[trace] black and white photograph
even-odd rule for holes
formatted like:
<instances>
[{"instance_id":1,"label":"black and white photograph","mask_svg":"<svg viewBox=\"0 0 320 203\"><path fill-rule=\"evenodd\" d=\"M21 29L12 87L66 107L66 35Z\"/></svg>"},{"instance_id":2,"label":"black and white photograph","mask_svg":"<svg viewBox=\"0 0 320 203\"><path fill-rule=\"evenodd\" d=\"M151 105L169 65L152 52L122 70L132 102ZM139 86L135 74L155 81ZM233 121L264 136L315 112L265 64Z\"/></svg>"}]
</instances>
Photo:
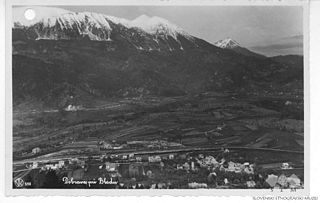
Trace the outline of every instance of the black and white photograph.
<instances>
[{"instance_id":1,"label":"black and white photograph","mask_svg":"<svg viewBox=\"0 0 320 203\"><path fill-rule=\"evenodd\" d=\"M305 159L306 140L305 117L305 92L306 56L304 7L300 5L283 6L243 5L200 5L196 6L174 5L166 6L142 5L16 5L12 7L11 35L12 39L12 122L11 153L12 159L11 188L15 190L32 189L113 189L122 190L153 189L157 191L166 189L203 190L236 189L257 190L303 190L308 183L304 172L309 167Z\"/></svg>"}]
</instances>

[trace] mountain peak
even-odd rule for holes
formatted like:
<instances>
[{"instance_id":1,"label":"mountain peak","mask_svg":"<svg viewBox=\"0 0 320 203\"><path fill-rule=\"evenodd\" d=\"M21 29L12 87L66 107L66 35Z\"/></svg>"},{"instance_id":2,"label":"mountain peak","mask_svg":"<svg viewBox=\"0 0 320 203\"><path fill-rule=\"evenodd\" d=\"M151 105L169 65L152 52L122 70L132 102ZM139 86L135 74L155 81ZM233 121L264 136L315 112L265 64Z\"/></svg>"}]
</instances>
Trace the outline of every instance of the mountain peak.
<instances>
[{"instance_id":1,"label":"mountain peak","mask_svg":"<svg viewBox=\"0 0 320 203\"><path fill-rule=\"evenodd\" d=\"M150 17L146 15L142 15L131 21L130 26L132 27L136 27L140 28L146 32L150 34L158 34L169 35L175 38L177 38L177 33L182 34L186 36L189 36L183 29L163 18L156 16L154 16Z\"/></svg>"},{"instance_id":2,"label":"mountain peak","mask_svg":"<svg viewBox=\"0 0 320 203\"><path fill-rule=\"evenodd\" d=\"M221 40L218 41L214 43L214 45L223 49L229 49L234 51L240 54L247 56L251 56L261 58L265 58L265 56L256 53L244 47L243 47L236 41L235 40L228 37L228 38Z\"/></svg>"},{"instance_id":3,"label":"mountain peak","mask_svg":"<svg viewBox=\"0 0 320 203\"><path fill-rule=\"evenodd\" d=\"M29 8L35 9L36 18L30 21L24 18L24 11L30 7L15 7L13 11L13 27L29 27L40 23L42 29L51 29L57 25L63 30L71 30L76 28L76 32L82 35L87 35L93 40L106 40L109 36L112 29L109 23L110 21L116 24L121 24L128 28L137 28L151 35L160 35L166 37L170 36L177 40L179 34L191 40L194 38L181 28L165 19L157 16L150 17L144 14L133 20L129 20L108 15L91 12L75 12L53 7L46 7L34 6ZM54 39L54 35L51 36L38 36L38 39ZM101 34L97 37L96 30L100 30ZM39 29L36 33L42 32ZM43 32L46 35L47 31Z\"/></svg>"},{"instance_id":4,"label":"mountain peak","mask_svg":"<svg viewBox=\"0 0 320 203\"><path fill-rule=\"evenodd\" d=\"M235 40L230 38L225 38L227 39L220 40L214 43L215 46L225 49L228 48L228 49L232 49L236 47L240 47L240 44L236 41Z\"/></svg>"}]
</instances>

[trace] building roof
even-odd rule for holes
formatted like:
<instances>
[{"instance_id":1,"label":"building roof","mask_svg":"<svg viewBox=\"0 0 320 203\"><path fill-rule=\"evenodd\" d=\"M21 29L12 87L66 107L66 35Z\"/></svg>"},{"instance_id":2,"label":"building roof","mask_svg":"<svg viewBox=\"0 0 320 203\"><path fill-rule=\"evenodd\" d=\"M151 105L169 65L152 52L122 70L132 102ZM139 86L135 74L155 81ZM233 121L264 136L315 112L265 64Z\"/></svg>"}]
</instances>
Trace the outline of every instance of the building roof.
<instances>
[{"instance_id":1,"label":"building roof","mask_svg":"<svg viewBox=\"0 0 320 203\"><path fill-rule=\"evenodd\" d=\"M276 184L278 180L278 176L277 176L273 174L270 175L269 174L266 180L267 183L272 187L274 187Z\"/></svg>"},{"instance_id":2,"label":"building roof","mask_svg":"<svg viewBox=\"0 0 320 203\"><path fill-rule=\"evenodd\" d=\"M286 186L288 182L287 181L287 177L283 174L279 176L277 183L278 183L282 186Z\"/></svg>"},{"instance_id":3,"label":"building roof","mask_svg":"<svg viewBox=\"0 0 320 203\"><path fill-rule=\"evenodd\" d=\"M287 181L290 186L299 186L301 184L301 180L298 178L300 177L298 177L294 174L291 175L291 176L287 178Z\"/></svg>"}]
</instances>

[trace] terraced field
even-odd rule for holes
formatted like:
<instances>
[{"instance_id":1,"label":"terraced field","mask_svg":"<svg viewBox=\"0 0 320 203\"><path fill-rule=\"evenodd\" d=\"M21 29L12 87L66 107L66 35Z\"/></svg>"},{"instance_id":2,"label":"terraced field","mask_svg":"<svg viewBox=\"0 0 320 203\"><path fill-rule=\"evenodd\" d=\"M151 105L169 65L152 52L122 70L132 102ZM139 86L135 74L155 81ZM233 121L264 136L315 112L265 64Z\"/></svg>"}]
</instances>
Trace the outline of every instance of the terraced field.
<instances>
[{"instance_id":1,"label":"terraced field","mask_svg":"<svg viewBox=\"0 0 320 203\"><path fill-rule=\"evenodd\" d=\"M14 132L14 158L18 160L54 153L65 154L75 153L84 154L102 154L106 152L99 150L98 143L102 141L123 144L129 141L145 141L160 140L179 143L184 147L228 147L237 146L257 148L283 149L297 151L303 151L303 121L296 113L298 106L286 106L284 101L290 99L287 95L285 99L279 96L278 100L283 102L283 107L295 109L292 114L284 113L273 108L269 105L263 106L259 100L266 100L266 96L247 99L247 97L236 97L230 94L203 93L196 95L179 97L127 99L118 100L118 105L113 101L110 105L106 104L76 111L47 111L24 113L15 112L14 117L15 121ZM41 147L41 153L35 155L29 152L36 147ZM27 118L28 122L23 124L19 121ZM130 147L125 149L130 150Z\"/></svg>"}]
</instances>

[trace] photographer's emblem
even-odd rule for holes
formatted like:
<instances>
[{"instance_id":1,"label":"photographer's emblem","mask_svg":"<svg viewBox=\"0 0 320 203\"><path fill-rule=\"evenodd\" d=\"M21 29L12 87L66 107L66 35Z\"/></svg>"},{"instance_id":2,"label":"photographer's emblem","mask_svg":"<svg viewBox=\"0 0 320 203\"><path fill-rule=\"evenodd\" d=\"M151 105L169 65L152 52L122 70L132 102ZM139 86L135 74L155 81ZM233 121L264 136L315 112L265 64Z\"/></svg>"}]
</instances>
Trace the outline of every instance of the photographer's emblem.
<instances>
[{"instance_id":1,"label":"photographer's emblem","mask_svg":"<svg viewBox=\"0 0 320 203\"><path fill-rule=\"evenodd\" d=\"M16 179L14 182L16 187L23 187L24 185L24 180L20 178Z\"/></svg>"}]
</instances>

